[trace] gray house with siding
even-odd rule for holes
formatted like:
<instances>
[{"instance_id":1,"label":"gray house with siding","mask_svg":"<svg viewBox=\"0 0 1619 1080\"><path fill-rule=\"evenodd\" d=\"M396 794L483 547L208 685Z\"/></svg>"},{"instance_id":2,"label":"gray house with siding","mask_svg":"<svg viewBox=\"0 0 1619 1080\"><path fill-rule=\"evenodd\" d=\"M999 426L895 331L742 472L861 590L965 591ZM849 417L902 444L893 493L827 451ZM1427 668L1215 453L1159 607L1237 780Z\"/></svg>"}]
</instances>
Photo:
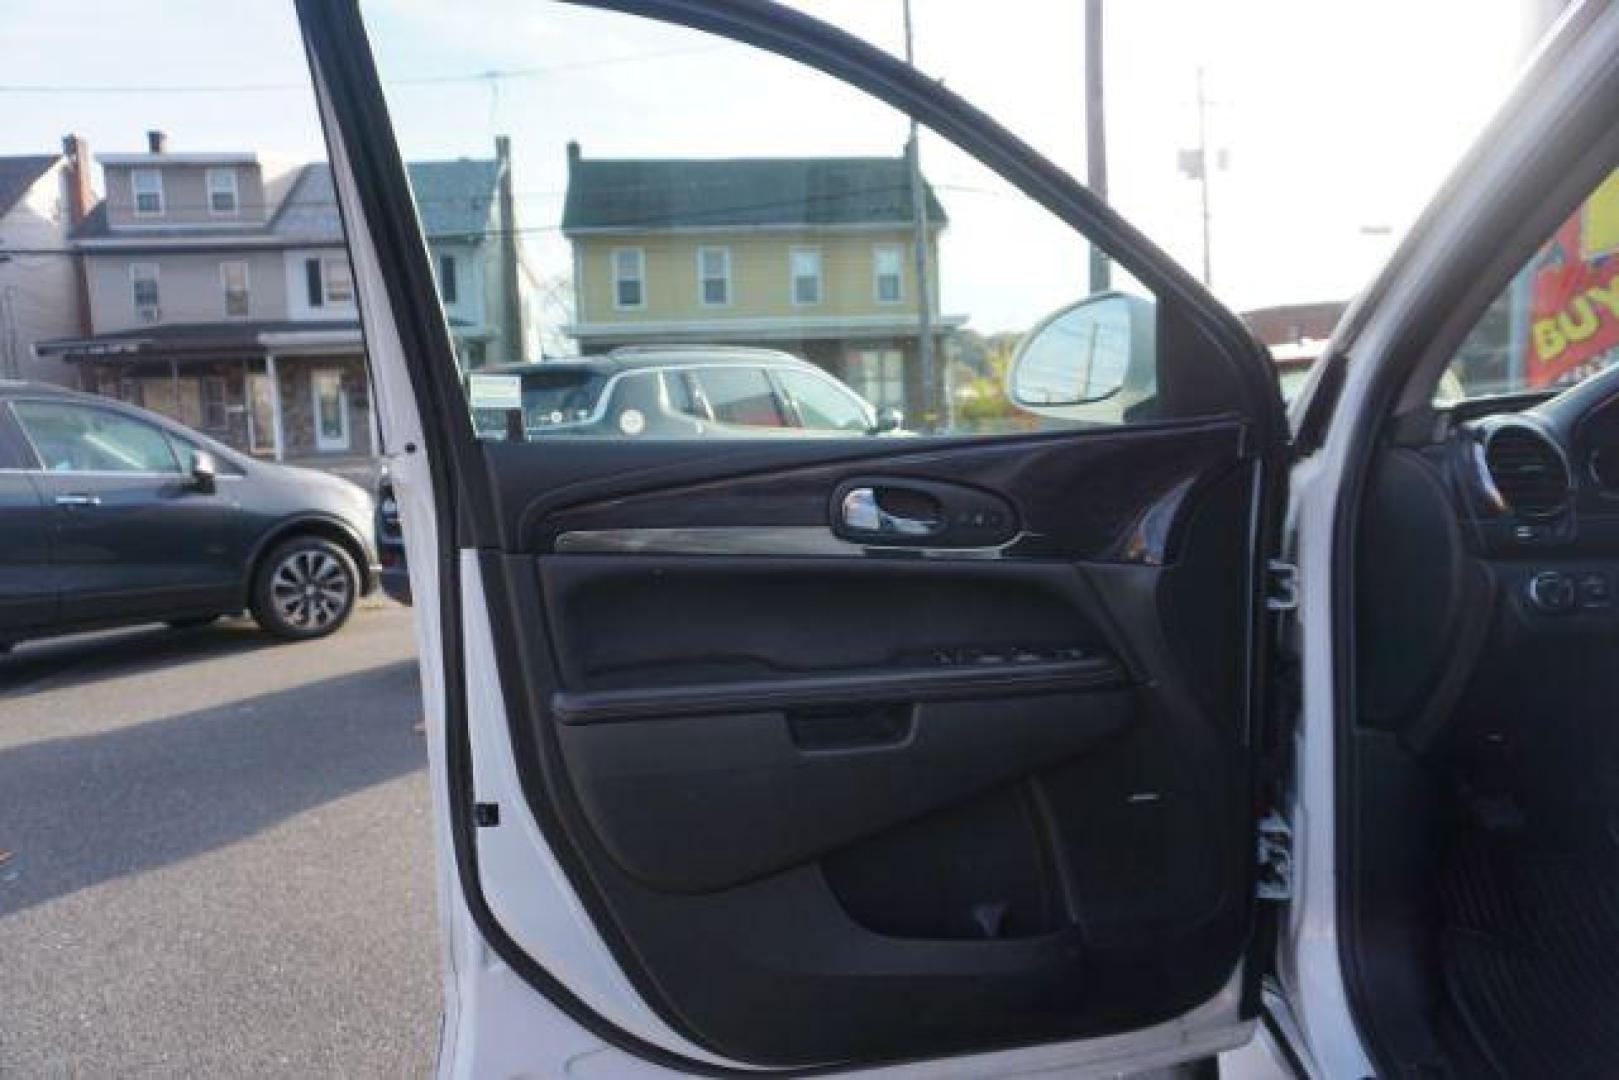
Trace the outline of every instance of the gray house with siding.
<instances>
[{"instance_id":1,"label":"gray house with siding","mask_svg":"<svg viewBox=\"0 0 1619 1080\"><path fill-rule=\"evenodd\" d=\"M374 455L376 440L355 293L329 168L324 164L285 164L251 153L173 153L159 133L151 133L146 153L103 155L106 195L74 237L85 264L91 333L41 342L35 352L75 367L79 386L154 409L254 455L331 463ZM459 356L466 367L517 354L521 327L513 230L505 225L510 181L509 146L501 139L494 159L415 163L409 166Z\"/></svg>"},{"instance_id":2,"label":"gray house with siding","mask_svg":"<svg viewBox=\"0 0 1619 1080\"><path fill-rule=\"evenodd\" d=\"M0 157L0 378L57 381L72 377L70 368L56 359L38 357L32 347L39 341L79 333L86 328L87 311L78 264L72 248L72 232L95 204L87 143L72 134L63 139L62 153Z\"/></svg>"}]
</instances>

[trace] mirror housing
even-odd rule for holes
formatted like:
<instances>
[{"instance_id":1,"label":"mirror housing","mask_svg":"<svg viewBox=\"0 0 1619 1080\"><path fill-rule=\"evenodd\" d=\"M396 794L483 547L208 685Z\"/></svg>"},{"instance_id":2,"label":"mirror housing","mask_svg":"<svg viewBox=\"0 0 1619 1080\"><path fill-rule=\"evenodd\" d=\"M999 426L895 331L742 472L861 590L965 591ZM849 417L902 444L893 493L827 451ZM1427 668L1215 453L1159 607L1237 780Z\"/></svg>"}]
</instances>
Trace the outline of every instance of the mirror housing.
<instances>
[{"instance_id":1,"label":"mirror housing","mask_svg":"<svg viewBox=\"0 0 1619 1080\"><path fill-rule=\"evenodd\" d=\"M1152 300L1119 292L1103 292L1067 305L1041 321L1020 341L1006 370L1006 397L1018 407L1037 414L1062 419L1119 421L1128 408L1156 393L1156 305Z\"/></svg>"},{"instance_id":2,"label":"mirror housing","mask_svg":"<svg viewBox=\"0 0 1619 1080\"><path fill-rule=\"evenodd\" d=\"M191 490L206 494L213 493L217 487L217 464L212 454L198 450L193 457L191 476Z\"/></svg>"},{"instance_id":3,"label":"mirror housing","mask_svg":"<svg viewBox=\"0 0 1619 1080\"><path fill-rule=\"evenodd\" d=\"M876 410L875 421L871 430L873 434L877 435L893 433L902 429L904 422L904 414L902 410L892 406L885 406Z\"/></svg>"}]
</instances>

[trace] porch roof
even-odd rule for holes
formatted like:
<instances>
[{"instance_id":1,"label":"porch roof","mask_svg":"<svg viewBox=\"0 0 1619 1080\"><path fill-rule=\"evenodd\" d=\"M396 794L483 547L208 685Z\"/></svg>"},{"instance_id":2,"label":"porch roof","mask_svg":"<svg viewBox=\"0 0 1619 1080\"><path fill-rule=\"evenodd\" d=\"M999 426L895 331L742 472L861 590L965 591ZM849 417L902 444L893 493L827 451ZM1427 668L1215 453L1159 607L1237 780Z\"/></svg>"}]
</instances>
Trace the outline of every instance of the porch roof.
<instances>
[{"instance_id":1,"label":"porch roof","mask_svg":"<svg viewBox=\"0 0 1619 1080\"><path fill-rule=\"evenodd\" d=\"M39 355L57 357L69 361L138 362L156 359L200 359L259 358L281 344L310 340L346 342L351 335L354 347L360 346L360 327L356 320L303 321L281 320L159 325L105 333L86 337L56 339L38 342L34 348Z\"/></svg>"}]
</instances>

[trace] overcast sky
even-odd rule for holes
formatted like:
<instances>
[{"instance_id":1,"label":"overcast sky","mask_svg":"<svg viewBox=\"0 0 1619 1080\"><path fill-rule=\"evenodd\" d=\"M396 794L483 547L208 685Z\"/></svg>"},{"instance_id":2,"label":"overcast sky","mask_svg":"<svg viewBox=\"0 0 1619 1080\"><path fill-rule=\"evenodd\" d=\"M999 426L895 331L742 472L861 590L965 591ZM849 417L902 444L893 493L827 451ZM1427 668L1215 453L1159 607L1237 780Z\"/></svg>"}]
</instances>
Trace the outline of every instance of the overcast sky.
<instances>
[{"instance_id":1,"label":"overcast sky","mask_svg":"<svg viewBox=\"0 0 1619 1080\"><path fill-rule=\"evenodd\" d=\"M1108 127L1113 202L1195 272L1202 265L1198 187L1176 170L1177 150L1195 145L1197 71L1203 71L1211 146L1227 151L1229 167L1213 176L1213 288L1237 308L1349 296L1365 282L1511 85L1547 4L1525 0L1115 0L1107 6ZM520 211L529 253L545 272L566 269L565 247L554 232L565 182L564 143L578 137L590 157L900 153L904 118L783 61L680 30L534 0L374 0L367 8L403 147L410 158L488 156L497 131L513 135ZM0 32L0 153L50 152L66 130L86 134L97 152L140 150L146 128L166 129L172 150L246 149L310 160L323 155L290 5L279 0L165 0L157 20L150 5L56 0L9 0ZM913 0L918 64L1001 119L1060 164L1083 176L1083 36L1080 0ZM946 309L968 314L980 329L1014 328L1083 290L1083 250L1060 226L938 140L926 140L925 166L952 218L943 255ZM901 0L800 0L799 5L895 52L902 51Z\"/></svg>"}]
</instances>

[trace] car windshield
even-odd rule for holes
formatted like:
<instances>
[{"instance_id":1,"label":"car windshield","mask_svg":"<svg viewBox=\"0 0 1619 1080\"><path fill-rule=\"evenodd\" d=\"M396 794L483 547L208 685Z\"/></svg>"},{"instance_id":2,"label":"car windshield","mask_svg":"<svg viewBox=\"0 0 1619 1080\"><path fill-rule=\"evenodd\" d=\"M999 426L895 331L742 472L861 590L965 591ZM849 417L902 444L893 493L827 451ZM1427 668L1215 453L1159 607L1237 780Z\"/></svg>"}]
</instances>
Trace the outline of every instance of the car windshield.
<instances>
[{"instance_id":1,"label":"car windshield","mask_svg":"<svg viewBox=\"0 0 1619 1080\"><path fill-rule=\"evenodd\" d=\"M1456 351L1435 393L1436 404L1515 393L1555 392L1619 363L1619 206L1619 170L1613 171L1519 269Z\"/></svg>"},{"instance_id":2,"label":"car windshield","mask_svg":"<svg viewBox=\"0 0 1619 1080\"><path fill-rule=\"evenodd\" d=\"M576 367L554 370L513 372L521 381L520 397L524 428L528 434L542 433L548 429L580 424L591 419L598 407L608 377L601 373ZM507 409L476 406L473 410L474 426L480 436L501 437L507 429Z\"/></svg>"}]
</instances>

